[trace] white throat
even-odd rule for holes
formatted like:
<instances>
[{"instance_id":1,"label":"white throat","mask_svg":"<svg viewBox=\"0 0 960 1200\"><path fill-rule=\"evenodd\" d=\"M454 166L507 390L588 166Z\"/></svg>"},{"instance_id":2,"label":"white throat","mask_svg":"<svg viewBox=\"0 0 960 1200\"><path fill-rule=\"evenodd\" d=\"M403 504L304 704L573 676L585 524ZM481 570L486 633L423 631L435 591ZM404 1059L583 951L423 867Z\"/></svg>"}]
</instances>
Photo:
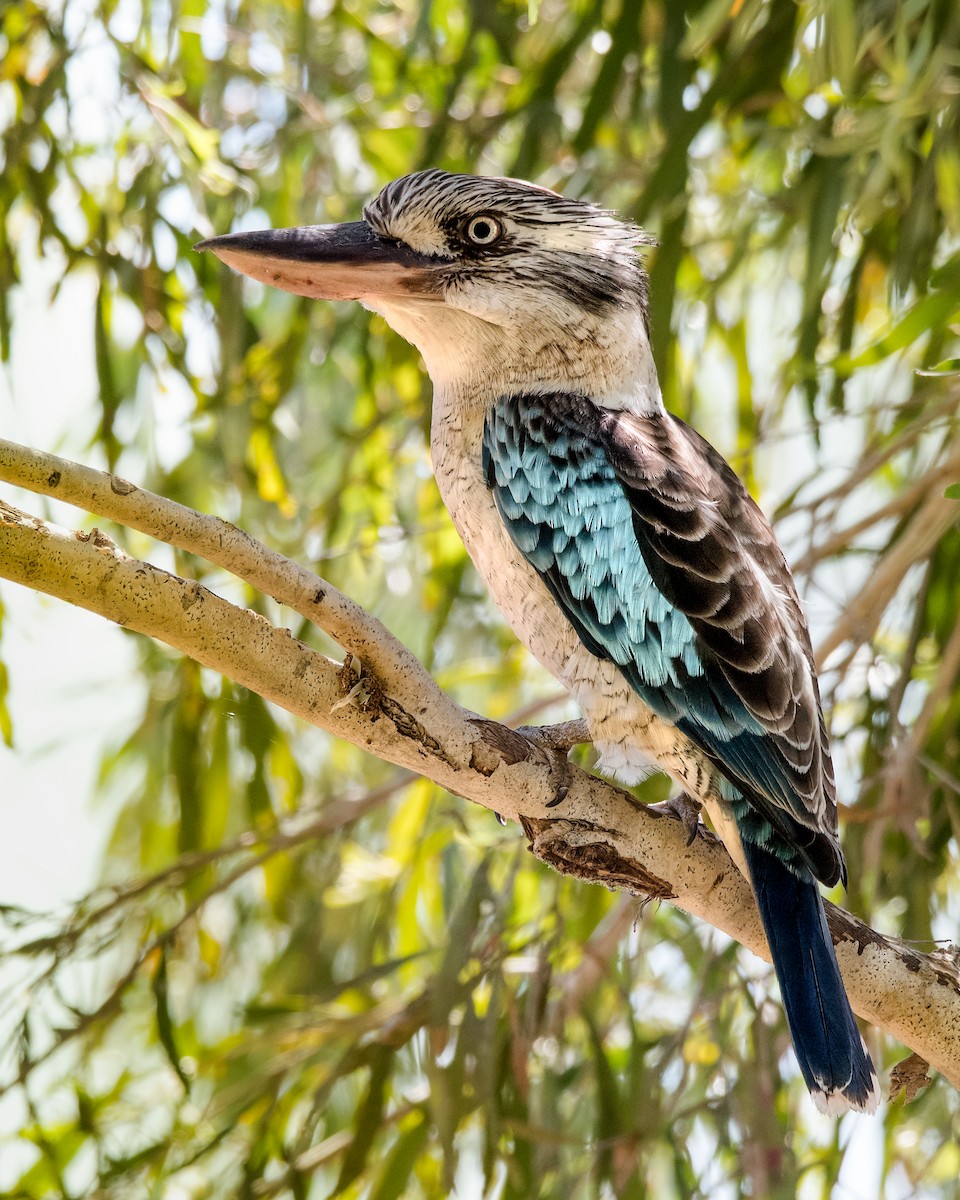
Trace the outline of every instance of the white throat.
<instances>
[{"instance_id":1,"label":"white throat","mask_svg":"<svg viewBox=\"0 0 960 1200\"><path fill-rule=\"evenodd\" d=\"M640 308L626 305L600 319L584 319L578 324L528 321L498 325L440 301L371 297L366 305L383 316L394 330L421 351L438 399L487 405L497 398L508 395L578 392L605 408L651 415L664 412L656 370Z\"/></svg>"}]
</instances>

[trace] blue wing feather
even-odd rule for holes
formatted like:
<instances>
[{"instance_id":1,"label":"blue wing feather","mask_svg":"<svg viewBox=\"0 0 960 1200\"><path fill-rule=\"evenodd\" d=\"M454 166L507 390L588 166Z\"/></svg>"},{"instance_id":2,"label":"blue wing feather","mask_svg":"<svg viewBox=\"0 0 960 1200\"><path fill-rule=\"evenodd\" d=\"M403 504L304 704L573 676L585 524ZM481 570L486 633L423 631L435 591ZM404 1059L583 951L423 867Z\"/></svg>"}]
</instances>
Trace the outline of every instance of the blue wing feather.
<instances>
[{"instance_id":1,"label":"blue wing feather","mask_svg":"<svg viewBox=\"0 0 960 1200\"><path fill-rule=\"evenodd\" d=\"M839 875L836 842L798 799L796 773L757 712L746 701L695 626L695 620L669 599L649 568L650 549L637 526L637 506L596 420L585 419L581 397L510 397L494 404L487 416L482 446L484 471L499 512L515 544L534 567L591 653L614 662L640 697L655 713L678 727L715 762L735 786L729 795L756 841L782 843L782 856L789 861L799 856L823 878ZM703 556L706 595L712 579L723 576L722 546L708 545ZM824 832L827 836L822 863L811 861L811 847ZM742 636L747 653L760 653Z\"/></svg>"},{"instance_id":2,"label":"blue wing feather","mask_svg":"<svg viewBox=\"0 0 960 1200\"><path fill-rule=\"evenodd\" d=\"M532 399L502 401L490 410L483 441L484 469L500 514L517 546L543 578L593 652L618 664L643 699L656 711L676 723L688 718L703 724L720 744L744 732L762 736L761 726L722 680L712 680L697 648L695 631L683 613L671 605L655 584L641 554L631 522L630 505L601 444L580 431L564 429L555 437L556 424L547 423L545 403Z\"/></svg>"}]
</instances>

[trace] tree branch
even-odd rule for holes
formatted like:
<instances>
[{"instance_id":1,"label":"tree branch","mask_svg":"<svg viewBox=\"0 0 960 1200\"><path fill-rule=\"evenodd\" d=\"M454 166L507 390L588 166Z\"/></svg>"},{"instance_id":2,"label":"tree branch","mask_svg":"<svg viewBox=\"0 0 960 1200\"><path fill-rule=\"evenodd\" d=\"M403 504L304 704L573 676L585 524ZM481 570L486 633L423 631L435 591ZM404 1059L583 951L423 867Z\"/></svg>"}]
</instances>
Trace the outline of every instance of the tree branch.
<instances>
[{"instance_id":1,"label":"tree branch","mask_svg":"<svg viewBox=\"0 0 960 1200\"><path fill-rule=\"evenodd\" d=\"M362 662L360 673L313 650L257 614L231 604L204 587L126 555L98 530L88 534L65 531L0 502L0 576L79 606L166 643L314 725L522 824L536 855L559 870L586 880L677 903L769 961L769 956L750 889L719 842L704 830L689 847L681 823L653 817L627 793L581 770L539 740L472 715L445 696L413 656L376 621L324 581L264 547L234 527L171 503L112 476L0 441L0 478L80 505L151 534L227 568L326 629ZM828 903L828 919L852 1005L863 1018L885 1029L960 1087L960 973L953 953L920 954ZM566 789L560 810L551 808L561 782Z\"/></svg>"},{"instance_id":2,"label":"tree branch","mask_svg":"<svg viewBox=\"0 0 960 1200\"><path fill-rule=\"evenodd\" d=\"M115 474L99 471L50 454L0 439L0 479L32 491L66 502L194 554L222 568L296 612L320 628L373 672L390 695L406 706L416 710L450 741L466 736L468 715L446 696L413 654L378 621L327 581L267 547L229 522L191 509L139 487Z\"/></svg>"}]
</instances>

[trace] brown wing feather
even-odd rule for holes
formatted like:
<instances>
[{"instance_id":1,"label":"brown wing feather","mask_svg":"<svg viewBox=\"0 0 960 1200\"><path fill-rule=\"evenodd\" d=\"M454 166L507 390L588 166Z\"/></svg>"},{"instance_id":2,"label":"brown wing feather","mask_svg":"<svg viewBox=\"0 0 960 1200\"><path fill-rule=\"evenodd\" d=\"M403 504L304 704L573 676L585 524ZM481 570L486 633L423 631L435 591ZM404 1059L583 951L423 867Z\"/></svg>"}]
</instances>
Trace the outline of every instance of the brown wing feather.
<instances>
[{"instance_id":1,"label":"brown wing feather","mask_svg":"<svg viewBox=\"0 0 960 1200\"><path fill-rule=\"evenodd\" d=\"M773 791L765 797L809 829L824 834L838 856L835 783L809 635L792 576L770 525L726 462L702 437L677 418L606 411L601 420L609 458L629 497L636 531L649 570L666 597L689 618L698 638L700 652L720 669L734 691L764 729L768 748L785 770L798 805L788 808Z\"/></svg>"}]
</instances>

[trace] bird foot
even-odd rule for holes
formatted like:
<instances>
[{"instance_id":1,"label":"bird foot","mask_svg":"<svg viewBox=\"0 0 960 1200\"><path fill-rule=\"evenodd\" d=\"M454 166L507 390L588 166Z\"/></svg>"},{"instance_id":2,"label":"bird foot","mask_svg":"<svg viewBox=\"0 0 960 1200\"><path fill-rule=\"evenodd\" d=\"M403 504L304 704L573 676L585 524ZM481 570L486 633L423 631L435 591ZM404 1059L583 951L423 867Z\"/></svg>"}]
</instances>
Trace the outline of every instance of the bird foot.
<instances>
[{"instance_id":1,"label":"bird foot","mask_svg":"<svg viewBox=\"0 0 960 1200\"><path fill-rule=\"evenodd\" d=\"M496 752L500 760L513 763L529 759L551 765L555 794L546 807L556 807L564 800L569 790L573 768L566 755L573 746L591 740L585 720L578 720L547 726L522 726L512 729L478 717L471 717L471 722L477 727L482 742ZM485 773L489 774L495 768L491 766Z\"/></svg>"},{"instance_id":2,"label":"bird foot","mask_svg":"<svg viewBox=\"0 0 960 1200\"><path fill-rule=\"evenodd\" d=\"M547 803L546 807L553 808L561 804L568 794L572 772L571 765L566 756L574 746L591 740L586 721L583 718L547 726L519 726L516 731L539 748L548 752L553 764L556 783L554 798Z\"/></svg>"},{"instance_id":3,"label":"bird foot","mask_svg":"<svg viewBox=\"0 0 960 1200\"><path fill-rule=\"evenodd\" d=\"M666 816L680 821L686 830L687 836L687 846L692 845L701 826L700 819L701 803L685 792L682 792L661 803L647 805L647 810L657 817Z\"/></svg>"}]
</instances>

